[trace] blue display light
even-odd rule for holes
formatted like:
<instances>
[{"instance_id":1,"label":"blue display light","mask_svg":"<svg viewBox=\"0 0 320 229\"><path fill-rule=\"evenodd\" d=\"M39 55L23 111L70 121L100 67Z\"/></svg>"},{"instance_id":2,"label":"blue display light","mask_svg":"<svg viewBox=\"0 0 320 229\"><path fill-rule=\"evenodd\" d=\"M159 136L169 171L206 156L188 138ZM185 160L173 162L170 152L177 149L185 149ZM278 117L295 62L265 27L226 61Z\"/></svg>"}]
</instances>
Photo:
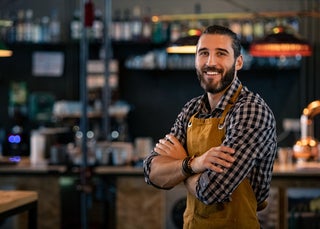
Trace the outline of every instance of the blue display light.
<instances>
[{"instance_id":1,"label":"blue display light","mask_svg":"<svg viewBox=\"0 0 320 229\"><path fill-rule=\"evenodd\" d=\"M21 136L19 135L10 135L8 138L9 143L15 144L13 143L18 144L21 142Z\"/></svg>"}]
</instances>

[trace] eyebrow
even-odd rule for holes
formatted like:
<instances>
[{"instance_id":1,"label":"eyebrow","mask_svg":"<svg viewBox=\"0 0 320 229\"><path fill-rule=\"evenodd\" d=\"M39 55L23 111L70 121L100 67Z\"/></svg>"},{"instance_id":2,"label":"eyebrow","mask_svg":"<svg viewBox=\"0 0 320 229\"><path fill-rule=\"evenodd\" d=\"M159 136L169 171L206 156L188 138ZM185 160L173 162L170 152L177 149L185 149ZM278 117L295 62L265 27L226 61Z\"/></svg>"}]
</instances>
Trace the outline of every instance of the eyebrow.
<instances>
[{"instance_id":1,"label":"eyebrow","mask_svg":"<svg viewBox=\"0 0 320 229\"><path fill-rule=\"evenodd\" d=\"M221 48L217 48L216 51L221 51L229 54L229 51L226 49Z\"/></svg>"},{"instance_id":2,"label":"eyebrow","mask_svg":"<svg viewBox=\"0 0 320 229\"><path fill-rule=\"evenodd\" d=\"M221 51L229 54L229 51L226 49L220 48L216 48L215 51ZM206 50L208 50L208 48L207 48L203 47L205 48L201 48L197 51L200 52Z\"/></svg>"}]
</instances>

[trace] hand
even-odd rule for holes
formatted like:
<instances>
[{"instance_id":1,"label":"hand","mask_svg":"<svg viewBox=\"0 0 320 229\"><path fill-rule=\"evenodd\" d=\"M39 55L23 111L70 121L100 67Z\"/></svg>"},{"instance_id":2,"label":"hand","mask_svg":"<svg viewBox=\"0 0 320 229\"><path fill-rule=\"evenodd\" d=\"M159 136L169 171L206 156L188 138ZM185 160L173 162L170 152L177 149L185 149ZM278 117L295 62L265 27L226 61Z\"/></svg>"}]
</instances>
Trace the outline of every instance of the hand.
<instances>
[{"instance_id":1,"label":"hand","mask_svg":"<svg viewBox=\"0 0 320 229\"><path fill-rule=\"evenodd\" d=\"M160 154L161 155L163 155L171 157L175 159L184 159L187 155L187 154L184 148L178 140L177 138L176 138L172 135L166 135L165 138L159 140L159 141L155 146L154 151Z\"/></svg>"},{"instance_id":2,"label":"hand","mask_svg":"<svg viewBox=\"0 0 320 229\"><path fill-rule=\"evenodd\" d=\"M195 157L191 164L191 166L194 172L199 173L203 172L207 169L220 173L224 171L225 168L229 168L235 160L233 156L235 152L235 150L229 147L225 146L220 146L218 147L213 147L203 154L201 156Z\"/></svg>"}]
</instances>

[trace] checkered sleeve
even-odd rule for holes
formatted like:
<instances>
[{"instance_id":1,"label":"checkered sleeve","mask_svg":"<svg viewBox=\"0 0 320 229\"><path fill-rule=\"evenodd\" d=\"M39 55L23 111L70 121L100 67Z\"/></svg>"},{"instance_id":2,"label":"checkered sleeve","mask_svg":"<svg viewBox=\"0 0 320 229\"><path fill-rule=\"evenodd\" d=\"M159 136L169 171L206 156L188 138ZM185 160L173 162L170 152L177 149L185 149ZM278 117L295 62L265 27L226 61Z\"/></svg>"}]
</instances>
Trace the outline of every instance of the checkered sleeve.
<instances>
[{"instance_id":1,"label":"checkered sleeve","mask_svg":"<svg viewBox=\"0 0 320 229\"><path fill-rule=\"evenodd\" d=\"M266 199L269 190L272 173L273 164L276 153L276 132L275 119L272 112L265 102L257 95L247 92L248 94L239 99L226 118L226 136L222 144L234 148L236 151L235 155L236 159L231 168L222 173L218 173L208 170L201 175L197 186L197 198L206 204L210 204L220 202L231 201L230 196L244 178L249 178L251 184L254 192L259 203Z\"/></svg>"}]
</instances>

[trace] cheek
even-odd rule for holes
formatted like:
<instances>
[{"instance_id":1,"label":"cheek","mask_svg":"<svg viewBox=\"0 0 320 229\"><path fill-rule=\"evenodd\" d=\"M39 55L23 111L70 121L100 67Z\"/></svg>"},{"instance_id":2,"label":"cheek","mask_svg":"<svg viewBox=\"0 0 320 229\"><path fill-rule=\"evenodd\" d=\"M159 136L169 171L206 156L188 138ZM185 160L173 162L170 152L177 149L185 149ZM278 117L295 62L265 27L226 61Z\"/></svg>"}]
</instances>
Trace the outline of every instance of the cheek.
<instances>
[{"instance_id":1,"label":"cheek","mask_svg":"<svg viewBox=\"0 0 320 229\"><path fill-rule=\"evenodd\" d=\"M195 61L195 67L200 69L205 65L207 60L204 58L198 58L200 57L197 58L196 56Z\"/></svg>"}]
</instances>

